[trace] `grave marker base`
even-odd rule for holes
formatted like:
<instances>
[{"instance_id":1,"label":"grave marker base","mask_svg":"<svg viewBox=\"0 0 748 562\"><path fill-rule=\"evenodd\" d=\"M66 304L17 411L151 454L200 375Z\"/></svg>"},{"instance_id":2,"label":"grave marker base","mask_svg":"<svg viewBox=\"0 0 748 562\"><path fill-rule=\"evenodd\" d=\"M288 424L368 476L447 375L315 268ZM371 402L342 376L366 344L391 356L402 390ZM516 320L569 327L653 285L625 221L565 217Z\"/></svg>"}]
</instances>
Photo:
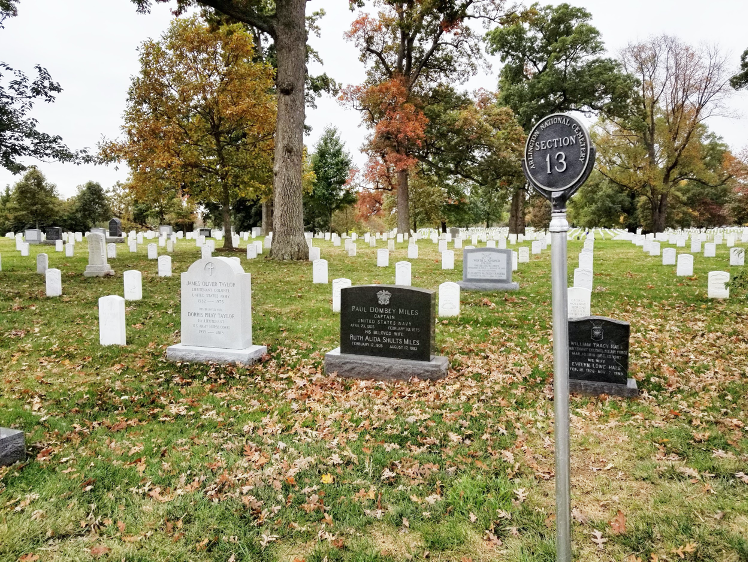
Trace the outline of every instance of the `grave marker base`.
<instances>
[{"instance_id":1,"label":"grave marker base","mask_svg":"<svg viewBox=\"0 0 748 562\"><path fill-rule=\"evenodd\" d=\"M118 237L114 237L107 235L106 238L106 243L125 243L126 239L126 237L122 236Z\"/></svg>"},{"instance_id":2,"label":"grave marker base","mask_svg":"<svg viewBox=\"0 0 748 562\"><path fill-rule=\"evenodd\" d=\"M519 290L519 284L515 282L508 283L502 282L482 282L456 281L462 290L471 291L514 291Z\"/></svg>"},{"instance_id":3,"label":"grave marker base","mask_svg":"<svg viewBox=\"0 0 748 562\"><path fill-rule=\"evenodd\" d=\"M192 346L184 345L180 343L167 348L166 356L168 360L175 361L226 364L236 364L249 365L260 361L263 355L267 354L267 346L252 345L244 349L230 349Z\"/></svg>"},{"instance_id":4,"label":"grave marker base","mask_svg":"<svg viewBox=\"0 0 748 562\"><path fill-rule=\"evenodd\" d=\"M449 363L447 357L441 356L432 356L431 361L423 361L341 353L339 347L326 354L324 366L326 374L336 373L339 377L361 379L388 381L393 380L408 380L413 377L432 380L440 379L446 377L448 373Z\"/></svg>"},{"instance_id":5,"label":"grave marker base","mask_svg":"<svg viewBox=\"0 0 748 562\"><path fill-rule=\"evenodd\" d=\"M86 277L95 277L114 276L115 274L114 270L108 265L87 265L85 270L83 274Z\"/></svg>"},{"instance_id":6,"label":"grave marker base","mask_svg":"<svg viewBox=\"0 0 748 562\"><path fill-rule=\"evenodd\" d=\"M604 394L614 396L618 396L630 398L637 398L639 393L636 380L628 377L626 385L607 382L603 382L575 379L569 378L569 392L593 396Z\"/></svg>"},{"instance_id":7,"label":"grave marker base","mask_svg":"<svg viewBox=\"0 0 748 562\"><path fill-rule=\"evenodd\" d=\"M26 459L25 446L25 437L23 431L0 427L0 466L8 466L18 461L22 461Z\"/></svg>"}]
</instances>

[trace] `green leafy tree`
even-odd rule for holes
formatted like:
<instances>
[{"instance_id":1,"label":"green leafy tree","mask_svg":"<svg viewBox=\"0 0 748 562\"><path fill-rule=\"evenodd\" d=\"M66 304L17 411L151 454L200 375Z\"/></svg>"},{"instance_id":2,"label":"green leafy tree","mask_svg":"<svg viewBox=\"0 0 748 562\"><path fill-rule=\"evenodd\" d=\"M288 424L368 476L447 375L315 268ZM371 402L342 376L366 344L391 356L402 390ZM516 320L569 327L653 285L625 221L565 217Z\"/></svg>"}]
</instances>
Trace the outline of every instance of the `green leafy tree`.
<instances>
[{"instance_id":1,"label":"green leafy tree","mask_svg":"<svg viewBox=\"0 0 748 562\"><path fill-rule=\"evenodd\" d=\"M731 78L730 82L733 88L738 89L744 88L748 87L748 48L741 54L741 60L740 71L735 75Z\"/></svg>"},{"instance_id":2,"label":"green leafy tree","mask_svg":"<svg viewBox=\"0 0 748 562\"><path fill-rule=\"evenodd\" d=\"M197 203L218 205L225 235L224 248L232 248L231 225L231 207L240 197L255 196L269 192L272 181L273 136L275 120L275 99L272 93L272 70L267 64L253 62L254 50L251 36L237 24L212 31L195 17L187 19L175 19L161 41L146 41L140 49L141 71L133 80L129 93L124 128L126 137L122 142L104 143L101 151L106 157L127 161L132 171L131 183L142 199L161 203L157 220L164 220L173 201L187 193Z\"/></svg>"},{"instance_id":3,"label":"green leafy tree","mask_svg":"<svg viewBox=\"0 0 748 562\"><path fill-rule=\"evenodd\" d=\"M4 62L0 62L0 165L14 174L24 171L28 167L21 162L22 158L49 159L69 162L89 160L85 151L74 152L64 145L60 136L52 135L37 130L37 121L29 115L37 101L51 103L62 89L59 84L53 81L48 71L37 64L35 67L37 75L33 80L21 71L14 69ZM17 15L17 0L0 0L0 29L4 28L4 20Z\"/></svg>"},{"instance_id":4,"label":"green leafy tree","mask_svg":"<svg viewBox=\"0 0 748 562\"><path fill-rule=\"evenodd\" d=\"M728 71L724 57L715 49L695 49L673 37L661 36L628 46L622 53L622 63L625 71L637 77L639 90L629 113L623 116L614 116L601 122L596 137L598 168L604 176L621 187L646 200L645 207L649 214L648 225L655 232L663 232L668 221L671 196L686 182L696 182L710 187L726 182L729 174L714 174L714 167L709 162L708 131L704 123L711 116L719 113L730 91Z\"/></svg>"},{"instance_id":5,"label":"green leafy tree","mask_svg":"<svg viewBox=\"0 0 748 562\"><path fill-rule=\"evenodd\" d=\"M32 166L27 170L22 179L13 186L12 195L10 204L13 229L17 231L27 228L42 228L53 225L58 216L60 204L55 185L48 182L40 170Z\"/></svg>"},{"instance_id":6,"label":"green leafy tree","mask_svg":"<svg viewBox=\"0 0 748 562\"><path fill-rule=\"evenodd\" d=\"M589 178L569 202L569 219L572 224L587 228L620 228L633 230L640 225L637 208L636 197L611 182L596 170L593 171Z\"/></svg>"},{"instance_id":7,"label":"green leafy tree","mask_svg":"<svg viewBox=\"0 0 748 562\"><path fill-rule=\"evenodd\" d=\"M508 24L487 33L488 51L500 55L503 65L499 80L499 101L513 110L520 124L527 133L536 121L547 114L570 111L599 112L606 114L620 114L626 111L636 81L623 71L619 62L614 59L604 57L605 48L599 32L590 22L592 17L587 10L565 4L540 6L536 3ZM524 203L526 196L525 187L515 186L512 196L509 227L511 233L524 233Z\"/></svg>"},{"instance_id":8,"label":"green leafy tree","mask_svg":"<svg viewBox=\"0 0 748 562\"><path fill-rule=\"evenodd\" d=\"M73 211L83 229L88 230L93 226L107 222L112 216L111 210L109 206L106 192L98 182L90 181L78 187Z\"/></svg>"},{"instance_id":9,"label":"green leafy tree","mask_svg":"<svg viewBox=\"0 0 748 562\"><path fill-rule=\"evenodd\" d=\"M352 205L356 202L356 197L348 183L351 173L352 161L343 144L335 127L327 127L320 138L311 157L311 167L315 176L311 192L306 197L307 223L317 228L330 229L332 225L332 218L334 213L341 208Z\"/></svg>"},{"instance_id":10,"label":"green leafy tree","mask_svg":"<svg viewBox=\"0 0 748 562\"><path fill-rule=\"evenodd\" d=\"M183 10L194 5L211 8L238 21L249 25L272 38L277 61L276 86L278 115L275 136L275 150L273 182L274 216L272 258L282 260L308 260L308 249L303 231L303 148L307 35L305 13L307 0L177 0L177 10ZM140 11L148 12L153 0L132 0ZM154 0L158 2L167 2L170 0Z\"/></svg>"}]
</instances>

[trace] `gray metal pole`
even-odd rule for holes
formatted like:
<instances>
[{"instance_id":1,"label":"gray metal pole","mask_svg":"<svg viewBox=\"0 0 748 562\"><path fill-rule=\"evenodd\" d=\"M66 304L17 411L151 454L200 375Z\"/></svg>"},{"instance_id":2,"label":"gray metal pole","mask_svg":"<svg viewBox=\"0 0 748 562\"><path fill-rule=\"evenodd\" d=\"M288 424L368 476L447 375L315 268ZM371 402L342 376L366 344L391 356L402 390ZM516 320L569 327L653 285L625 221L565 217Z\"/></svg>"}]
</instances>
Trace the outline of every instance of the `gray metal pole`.
<instances>
[{"instance_id":1,"label":"gray metal pole","mask_svg":"<svg viewBox=\"0 0 748 562\"><path fill-rule=\"evenodd\" d=\"M556 507L556 562L571 562L570 514L570 452L569 429L568 343L567 238L568 226L565 209L558 211L553 210L550 226L552 237L551 259L552 279L553 343L554 361L555 459Z\"/></svg>"}]
</instances>

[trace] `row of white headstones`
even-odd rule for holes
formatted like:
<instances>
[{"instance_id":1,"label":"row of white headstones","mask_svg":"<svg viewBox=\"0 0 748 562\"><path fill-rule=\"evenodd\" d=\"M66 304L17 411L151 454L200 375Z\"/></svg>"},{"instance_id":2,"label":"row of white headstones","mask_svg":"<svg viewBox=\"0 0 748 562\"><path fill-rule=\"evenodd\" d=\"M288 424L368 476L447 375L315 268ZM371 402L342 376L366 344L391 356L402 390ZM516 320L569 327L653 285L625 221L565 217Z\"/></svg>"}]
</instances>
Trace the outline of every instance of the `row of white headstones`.
<instances>
[{"instance_id":1,"label":"row of white headstones","mask_svg":"<svg viewBox=\"0 0 748 562\"><path fill-rule=\"evenodd\" d=\"M579 267L575 269L573 286L568 289L568 314L569 320L591 315L591 295L593 288L594 237L587 237L579 257ZM664 248L662 252L662 265L676 265L676 276L693 276L694 255L690 254L678 254L674 248ZM726 271L712 271L708 273L707 288L707 297L714 299L729 299L729 289L726 285L730 279L730 273ZM630 236L632 242L643 249L645 253L651 256L660 256L661 250L660 243L641 235ZM734 246L735 236L728 234L724 241L730 248L730 266L744 267L745 249ZM716 241L711 243L704 243L704 257L716 257L716 246L724 242L718 233L715 237ZM701 251L702 241L698 235L691 241L691 251L697 253ZM685 237L672 241L680 247L685 247ZM629 239L628 233L620 233L614 235Z\"/></svg>"}]
</instances>

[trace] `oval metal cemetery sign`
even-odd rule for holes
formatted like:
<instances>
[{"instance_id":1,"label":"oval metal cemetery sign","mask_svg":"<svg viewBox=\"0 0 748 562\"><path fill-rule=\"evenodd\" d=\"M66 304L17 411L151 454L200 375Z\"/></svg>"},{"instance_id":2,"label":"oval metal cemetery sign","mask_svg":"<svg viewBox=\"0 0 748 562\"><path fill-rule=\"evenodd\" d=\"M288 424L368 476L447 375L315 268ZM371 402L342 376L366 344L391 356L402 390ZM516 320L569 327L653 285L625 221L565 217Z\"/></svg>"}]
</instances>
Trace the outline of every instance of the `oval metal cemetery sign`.
<instances>
[{"instance_id":1,"label":"oval metal cemetery sign","mask_svg":"<svg viewBox=\"0 0 748 562\"><path fill-rule=\"evenodd\" d=\"M529 134L525 149L525 167L528 180L537 187L552 192L563 191L574 187L585 174L590 163L590 138L585 126L572 116L565 114L552 114L541 119L533 128Z\"/></svg>"}]
</instances>

